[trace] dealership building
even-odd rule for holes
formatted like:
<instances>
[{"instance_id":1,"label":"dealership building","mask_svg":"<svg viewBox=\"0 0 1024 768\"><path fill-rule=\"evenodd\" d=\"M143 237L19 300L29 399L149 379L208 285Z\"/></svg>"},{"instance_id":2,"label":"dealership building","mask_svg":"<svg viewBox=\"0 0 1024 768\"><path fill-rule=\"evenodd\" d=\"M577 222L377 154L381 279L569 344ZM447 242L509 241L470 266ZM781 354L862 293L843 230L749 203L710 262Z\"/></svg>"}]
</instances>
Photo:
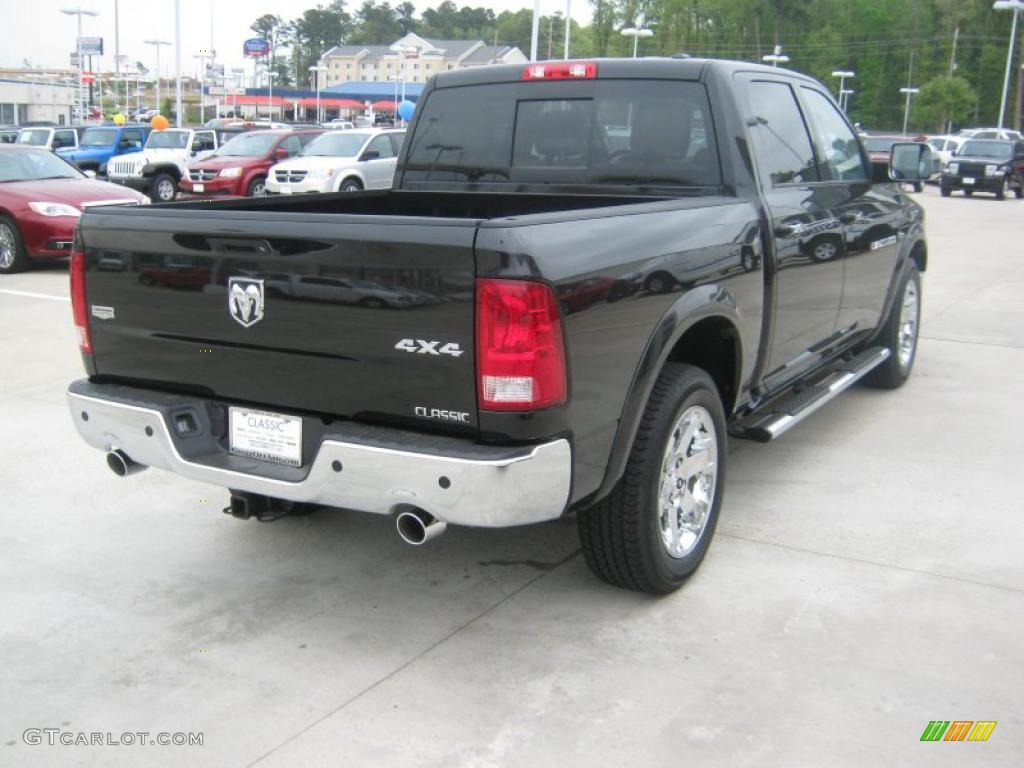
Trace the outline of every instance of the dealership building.
<instances>
[{"instance_id":1,"label":"dealership building","mask_svg":"<svg viewBox=\"0 0 1024 768\"><path fill-rule=\"evenodd\" d=\"M23 124L27 122L52 122L59 125L71 124L72 107L75 101L76 85L70 82L57 82L53 79L45 79L41 75L0 71L0 125Z\"/></svg>"}]
</instances>

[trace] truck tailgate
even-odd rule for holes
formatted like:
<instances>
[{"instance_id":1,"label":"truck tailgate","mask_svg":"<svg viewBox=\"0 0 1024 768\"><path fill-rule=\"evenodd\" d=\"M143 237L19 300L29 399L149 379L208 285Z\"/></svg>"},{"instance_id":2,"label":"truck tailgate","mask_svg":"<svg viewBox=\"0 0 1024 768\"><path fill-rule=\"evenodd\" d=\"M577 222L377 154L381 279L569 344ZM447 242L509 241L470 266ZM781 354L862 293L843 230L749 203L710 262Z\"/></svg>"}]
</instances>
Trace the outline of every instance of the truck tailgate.
<instances>
[{"instance_id":1,"label":"truck tailgate","mask_svg":"<svg viewBox=\"0 0 1024 768\"><path fill-rule=\"evenodd\" d=\"M477 220L321 214L315 218L297 213L155 209L87 213L80 224L87 265L86 289L97 375L155 387L188 390L211 397L344 417L442 422L471 428L477 424L474 353L473 246Z\"/></svg>"}]
</instances>

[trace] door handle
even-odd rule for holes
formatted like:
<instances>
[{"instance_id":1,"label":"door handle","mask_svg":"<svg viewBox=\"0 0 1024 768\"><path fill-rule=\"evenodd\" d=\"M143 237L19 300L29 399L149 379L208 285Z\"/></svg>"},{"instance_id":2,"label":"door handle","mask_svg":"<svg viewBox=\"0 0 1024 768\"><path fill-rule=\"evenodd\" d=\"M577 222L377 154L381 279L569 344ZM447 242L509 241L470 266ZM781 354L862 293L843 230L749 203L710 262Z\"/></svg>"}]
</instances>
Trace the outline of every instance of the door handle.
<instances>
[{"instance_id":1,"label":"door handle","mask_svg":"<svg viewBox=\"0 0 1024 768\"><path fill-rule=\"evenodd\" d=\"M839 221L843 224L853 224L861 219L861 213L843 213L838 216Z\"/></svg>"}]
</instances>

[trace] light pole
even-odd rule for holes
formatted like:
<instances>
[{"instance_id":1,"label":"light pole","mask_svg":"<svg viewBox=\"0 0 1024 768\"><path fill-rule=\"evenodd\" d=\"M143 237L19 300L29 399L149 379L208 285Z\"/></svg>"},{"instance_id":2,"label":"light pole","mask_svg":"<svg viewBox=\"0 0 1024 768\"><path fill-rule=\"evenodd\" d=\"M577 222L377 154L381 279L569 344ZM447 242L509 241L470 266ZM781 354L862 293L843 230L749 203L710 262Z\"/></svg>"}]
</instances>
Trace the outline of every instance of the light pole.
<instances>
[{"instance_id":1,"label":"light pole","mask_svg":"<svg viewBox=\"0 0 1024 768\"><path fill-rule=\"evenodd\" d=\"M789 62L789 57L781 53L782 49L782 45L775 45L773 53L762 56L762 61L771 63L773 67L777 67L780 63L784 64Z\"/></svg>"},{"instance_id":2,"label":"light pole","mask_svg":"<svg viewBox=\"0 0 1024 768\"><path fill-rule=\"evenodd\" d=\"M566 21L564 47L564 59L568 60L570 56L570 41L571 19L571 0L566 0L566 8L565 17Z\"/></svg>"},{"instance_id":3,"label":"light pole","mask_svg":"<svg viewBox=\"0 0 1024 768\"><path fill-rule=\"evenodd\" d=\"M273 121L273 105L272 101L273 95L272 91L274 78L278 76L276 72L267 70L266 74L268 81L268 109L271 122Z\"/></svg>"},{"instance_id":4,"label":"light pole","mask_svg":"<svg viewBox=\"0 0 1024 768\"><path fill-rule=\"evenodd\" d=\"M181 56L181 34L180 11L180 0L174 0L175 38L175 105L176 127L179 128L182 126L182 114L183 110L182 97Z\"/></svg>"},{"instance_id":5,"label":"light pole","mask_svg":"<svg viewBox=\"0 0 1024 768\"><path fill-rule=\"evenodd\" d=\"M912 96L919 92L919 88L909 87L900 88L900 92L906 94L905 109L902 134L906 135L908 127L911 101Z\"/></svg>"},{"instance_id":6,"label":"light pole","mask_svg":"<svg viewBox=\"0 0 1024 768\"><path fill-rule=\"evenodd\" d=\"M200 88L200 123L205 125L205 73L207 65L206 63L207 59L213 59L210 53L203 52L198 54L194 54L193 58L198 59L200 68L199 72Z\"/></svg>"},{"instance_id":7,"label":"light pole","mask_svg":"<svg viewBox=\"0 0 1024 768\"><path fill-rule=\"evenodd\" d=\"M845 79L854 77L856 72L850 71L842 71L838 70L831 73L832 76L840 78L839 93L839 106L845 113L846 107L843 101L843 97L845 84Z\"/></svg>"},{"instance_id":8,"label":"light pole","mask_svg":"<svg viewBox=\"0 0 1024 768\"><path fill-rule=\"evenodd\" d=\"M1012 10L1013 18L1004 78L998 124L997 128L1003 128L1010 76L1017 25L1019 13L1024 9L1024 0L996 0L992 6L994 10Z\"/></svg>"},{"instance_id":9,"label":"light pole","mask_svg":"<svg viewBox=\"0 0 1024 768\"><path fill-rule=\"evenodd\" d=\"M647 28L633 27L621 29L621 35L625 37L633 37L634 41L632 58L636 59L638 55L638 42L640 38L647 38L653 36L653 31Z\"/></svg>"},{"instance_id":10,"label":"light pole","mask_svg":"<svg viewBox=\"0 0 1024 768\"><path fill-rule=\"evenodd\" d=\"M849 96L856 92L852 89L844 89L840 91L840 106L844 113L847 111L848 107Z\"/></svg>"},{"instance_id":11,"label":"light pole","mask_svg":"<svg viewBox=\"0 0 1024 768\"><path fill-rule=\"evenodd\" d=\"M79 5L78 7L74 8L61 9L61 13L67 15L77 17L77 29L76 46L77 58L78 78L79 126L84 123L84 105L83 59L81 47L82 29L82 15L86 16L95 17L99 15L96 11L82 9Z\"/></svg>"},{"instance_id":12,"label":"light pole","mask_svg":"<svg viewBox=\"0 0 1024 768\"><path fill-rule=\"evenodd\" d=\"M163 46L169 46L170 42L159 39L144 40L145 44L156 46L156 104L155 106L157 113L160 113L160 80L161 76L160 63L160 48Z\"/></svg>"},{"instance_id":13,"label":"light pole","mask_svg":"<svg viewBox=\"0 0 1024 768\"><path fill-rule=\"evenodd\" d=\"M397 74L389 76L389 80L394 81L394 93L395 95L394 100L396 105L395 110L395 117L397 122L398 116L398 106L401 102L399 100L399 82L402 81L404 85L403 77Z\"/></svg>"},{"instance_id":14,"label":"light pole","mask_svg":"<svg viewBox=\"0 0 1024 768\"><path fill-rule=\"evenodd\" d=\"M316 121L319 125L322 121L320 105L320 89L319 76L321 72L327 72L328 68L321 65L313 65L309 67L309 71L314 73L316 96Z\"/></svg>"},{"instance_id":15,"label":"light pole","mask_svg":"<svg viewBox=\"0 0 1024 768\"><path fill-rule=\"evenodd\" d=\"M533 9L531 29L531 40L530 61L533 62L537 61L538 44L539 34L540 8L540 0L534 0Z\"/></svg>"}]
</instances>

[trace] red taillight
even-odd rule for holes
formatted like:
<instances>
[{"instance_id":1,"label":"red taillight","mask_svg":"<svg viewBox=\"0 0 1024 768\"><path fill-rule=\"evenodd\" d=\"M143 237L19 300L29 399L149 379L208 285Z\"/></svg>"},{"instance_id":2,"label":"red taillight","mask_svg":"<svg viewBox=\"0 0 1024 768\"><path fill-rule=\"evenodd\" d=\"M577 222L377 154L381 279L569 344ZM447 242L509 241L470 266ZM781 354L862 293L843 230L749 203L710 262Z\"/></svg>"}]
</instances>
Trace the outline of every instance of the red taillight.
<instances>
[{"instance_id":1,"label":"red taillight","mask_svg":"<svg viewBox=\"0 0 1024 768\"><path fill-rule=\"evenodd\" d=\"M569 61L535 64L531 64L524 68L521 79L525 81L542 80L590 79L597 77L597 64L593 62L575 62Z\"/></svg>"},{"instance_id":2,"label":"red taillight","mask_svg":"<svg viewBox=\"0 0 1024 768\"><path fill-rule=\"evenodd\" d=\"M528 411L565 403L567 391L565 357L557 300L552 289L547 284L525 281L481 278L476 281L476 348L478 397L480 410L509 411Z\"/></svg>"},{"instance_id":3,"label":"red taillight","mask_svg":"<svg viewBox=\"0 0 1024 768\"><path fill-rule=\"evenodd\" d=\"M76 232L75 241L75 250L71 253L70 272L70 288L74 323L78 337L78 341L81 351L85 354L92 354L91 336L89 328L85 289L85 255L81 248L79 236Z\"/></svg>"}]
</instances>

